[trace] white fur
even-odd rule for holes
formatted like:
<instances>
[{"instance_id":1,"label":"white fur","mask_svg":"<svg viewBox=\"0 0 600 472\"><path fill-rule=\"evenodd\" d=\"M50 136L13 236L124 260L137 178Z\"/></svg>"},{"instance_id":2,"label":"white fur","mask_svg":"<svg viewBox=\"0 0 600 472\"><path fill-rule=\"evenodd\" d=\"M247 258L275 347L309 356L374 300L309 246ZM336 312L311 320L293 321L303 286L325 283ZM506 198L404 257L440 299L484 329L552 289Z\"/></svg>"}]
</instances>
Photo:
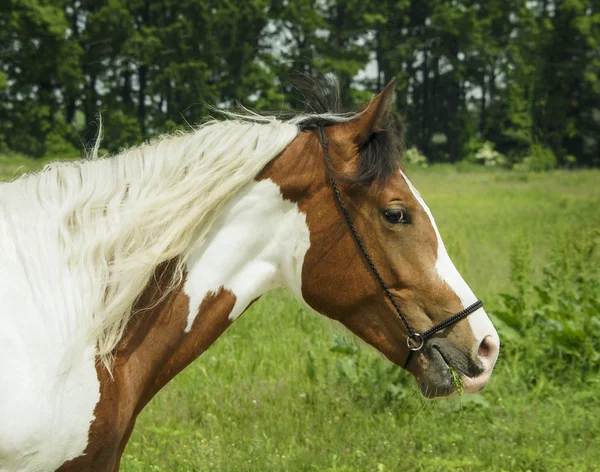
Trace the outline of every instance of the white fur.
<instances>
[{"instance_id":1,"label":"white fur","mask_svg":"<svg viewBox=\"0 0 600 472\"><path fill-rule=\"evenodd\" d=\"M436 270L442 280L446 282L459 298L464 308L472 304L478 300L455 267L448 254L432 214L429 208L417 190L402 170L399 171L406 182L418 203L421 205L428 216L436 234L438 243L438 251L436 265ZM491 321L482 307L467 317L477 346L488 335L492 336L497 343L499 343L499 337Z\"/></svg>"},{"instance_id":2,"label":"white fur","mask_svg":"<svg viewBox=\"0 0 600 472\"><path fill-rule=\"evenodd\" d=\"M89 272L80 266L68 267L63 264L64 248L61 243L56 215L42 211L41 203L3 184L0 188L0 471L36 471L55 470L65 461L80 456L86 447L89 427L94 418L94 408L99 399L99 386L95 366L95 344L88 339L89 322L83 325L79 323L80 311L85 308L85 299L91 292L92 283Z\"/></svg>"},{"instance_id":3,"label":"white fur","mask_svg":"<svg viewBox=\"0 0 600 472\"><path fill-rule=\"evenodd\" d=\"M192 252L187 264L187 277L184 289L189 298L190 305L186 332L190 331L201 303L208 294L215 293L221 288L232 291L236 298L236 303L228 318L232 321L238 318L251 302L272 288L286 285L301 299L301 272L304 258L310 244L305 215L299 211L296 204L283 199L278 186L269 179L250 183L231 200L216 222L211 233L199 247Z\"/></svg>"}]
</instances>

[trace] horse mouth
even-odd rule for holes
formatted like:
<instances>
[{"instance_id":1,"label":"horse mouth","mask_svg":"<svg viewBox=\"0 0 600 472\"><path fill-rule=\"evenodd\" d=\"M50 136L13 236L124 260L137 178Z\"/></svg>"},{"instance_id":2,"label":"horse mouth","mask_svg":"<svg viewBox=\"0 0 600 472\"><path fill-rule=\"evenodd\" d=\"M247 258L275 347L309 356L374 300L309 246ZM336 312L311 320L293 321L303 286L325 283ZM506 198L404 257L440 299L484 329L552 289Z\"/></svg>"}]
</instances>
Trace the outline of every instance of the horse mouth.
<instances>
[{"instance_id":1,"label":"horse mouth","mask_svg":"<svg viewBox=\"0 0 600 472\"><path fill-rule=\"evenodd\" d=\"M445 364L448 370L449 375L451 376L451 369L453 369L459 373L462 378L469 378L468 373L464 371L464 368L458 363L452 363L440 348L434 345L433 350L437 351L438 354Z\"/></svg>"},{"instance_id":2,"label":"horse mouth","mask_svg":"<svg viewBox=\"0 0 600 472\"><path fill-rule=\"evenodd\" d=\"M486 383L478 380L482 373L478 367L474 369L477 375L473 378L467 370L467 364L463 361L458 361L454 362L437 346L432 346L427 356L429 363L429 367L427 372L423 381L419 382L419 390L424 397L432 399L452 396L458 393L456 383L451 371L452 368L459 374L462 385L460 389L466 393L478 393Z\"/></svg>"}]
</instances>

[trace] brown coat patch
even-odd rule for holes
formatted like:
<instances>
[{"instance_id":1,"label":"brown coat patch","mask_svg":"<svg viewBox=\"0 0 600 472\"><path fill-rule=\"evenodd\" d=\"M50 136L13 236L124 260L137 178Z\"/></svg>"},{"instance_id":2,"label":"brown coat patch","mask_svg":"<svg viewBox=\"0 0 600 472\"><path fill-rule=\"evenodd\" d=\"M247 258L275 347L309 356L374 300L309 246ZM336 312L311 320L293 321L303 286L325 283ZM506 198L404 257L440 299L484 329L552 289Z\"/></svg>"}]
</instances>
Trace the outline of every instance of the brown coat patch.
<instances>
[{"instance_id":1,"label":"brown coat patch","mask_svg":"<svg viewBox=\"0 0 600 472\"><path fill-rule=\"evenodd\" d=\"M100 362L96 366L101 390L100 400L95 409L95 419L90 428L87 448L82 456L63 464L59 472L119 470L120 459L135 424L137 416L154 395L176 375L207 349L227 328L231 323L228 317L237 299L231 291L222 289L208 296L202 301L190 332L186 333L189 299L182 290L173 291L165 297L161 297L161 290L172 276L174 263L170 262L161 266L137 303L137 308L152 307L139 312L131 321L126 334L117 351L111 376Z\"/></svg>"}]
</instances>

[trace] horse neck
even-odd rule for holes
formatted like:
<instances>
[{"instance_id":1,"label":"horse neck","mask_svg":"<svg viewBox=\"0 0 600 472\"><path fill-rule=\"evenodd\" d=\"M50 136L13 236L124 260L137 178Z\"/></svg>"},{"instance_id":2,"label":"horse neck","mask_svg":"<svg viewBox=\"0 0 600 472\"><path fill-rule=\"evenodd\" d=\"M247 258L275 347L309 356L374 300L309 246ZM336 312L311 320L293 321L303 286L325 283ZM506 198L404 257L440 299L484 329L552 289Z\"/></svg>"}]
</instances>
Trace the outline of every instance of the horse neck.
<instances>
[{"instance_id":1,"label":"horse neck","mask_svg":"<svg viewBox=\"0 0 600 472\"><path fill-rule=\"evenodd\" d=\"M127 411L121 411L121 417L134 418L147 402L172 378L201 354L242 314L251 303L272 288L287 286L300 297L302 263L310 242L304 214L298 211L297 205L283 198L281 187L289 178L276 183L273 178L277 176L266 169L259 178L246 186L229 202L206 239L192 251L187 261L185 276L179 287L166 296L162 295L172 276L176 262L172 261L159 267L137 304L136 312L116 353L111 382L108 372L99 366L105 398L122 398L122 391L133 397L123 402Z\"/></svg>"}]
</instances>

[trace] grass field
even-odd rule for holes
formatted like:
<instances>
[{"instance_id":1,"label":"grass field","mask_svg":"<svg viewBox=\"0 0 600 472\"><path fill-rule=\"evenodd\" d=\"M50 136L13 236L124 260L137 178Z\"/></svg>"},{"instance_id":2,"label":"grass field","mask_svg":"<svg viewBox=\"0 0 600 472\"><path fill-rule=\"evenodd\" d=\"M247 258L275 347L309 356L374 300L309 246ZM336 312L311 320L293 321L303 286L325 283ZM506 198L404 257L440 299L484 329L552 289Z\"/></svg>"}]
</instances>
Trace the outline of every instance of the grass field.
<instances>
[{"instance_id":1,"label":"grass field","mask_svg":"<svg viewBox=\"0 0 600 472\"><path fill-rule=\"evenodd\" d=\"M432 402L421 399L411 378L319 316L307 311L285 291L275 291L252 306L213 347L162 391L141 415L122 462L123 471L236 471L240 470L373 471L595 471L600 463L600 377L600 300L598 274L600 257L593 247L600 237L600 171L588 171L529 174L486 170L458 173L451 166L412 171L413 180L432 209L450 253L457 266L497 323L504 347L492 381L482 394ZM0 161L5 179L14 172Z\"/></svg>"}]
</instances>

